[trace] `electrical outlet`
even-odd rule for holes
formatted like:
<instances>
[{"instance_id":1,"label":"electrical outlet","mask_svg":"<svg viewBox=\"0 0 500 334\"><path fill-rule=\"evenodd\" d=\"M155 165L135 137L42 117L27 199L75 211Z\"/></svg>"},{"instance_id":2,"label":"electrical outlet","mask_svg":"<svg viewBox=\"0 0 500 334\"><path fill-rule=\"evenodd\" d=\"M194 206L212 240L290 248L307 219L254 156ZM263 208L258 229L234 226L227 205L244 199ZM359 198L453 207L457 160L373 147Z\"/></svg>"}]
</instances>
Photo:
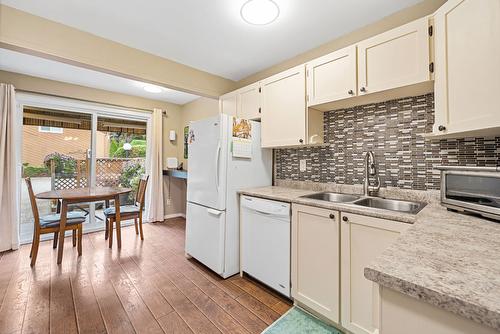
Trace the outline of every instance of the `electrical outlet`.
<instances>
[{"instance_id":1,"label":"electrical outlet","mask_svg":"<svg viewBox=\"0 0 500 334\"><path fill-rule=\"evenodd\" d=\"M167 202L166 200L167 205L171 205L171 201L172 203L171 198L167 198Z\"/></svg>"},{"instance_id":2,"label":"electrical outlet","mask_svg":"<svg viewBox=\"0 0 500 334\"><path fill-rule=\"evenodd\" d=\"M301 172L305 172L307 168L307 161L306 159L303 159L299 160L299 171Z\"/></svg>"}]
</instances>

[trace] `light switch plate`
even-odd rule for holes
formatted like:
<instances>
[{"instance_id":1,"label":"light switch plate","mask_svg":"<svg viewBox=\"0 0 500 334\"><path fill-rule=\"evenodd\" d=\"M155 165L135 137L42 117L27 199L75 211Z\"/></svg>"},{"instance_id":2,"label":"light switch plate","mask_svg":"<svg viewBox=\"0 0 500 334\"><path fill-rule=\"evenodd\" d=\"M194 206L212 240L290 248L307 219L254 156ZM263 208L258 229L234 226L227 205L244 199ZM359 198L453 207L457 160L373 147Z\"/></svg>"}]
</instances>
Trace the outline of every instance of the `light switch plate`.
<instances>
[{"instance_id":1,"label":"light switch plate","mask_svg":"<svg viewBox=\"0 0 500 334\"><path fill-rule=\"evenodd\" d=\"M307 161L306 159L303 159L299 160L299 171L301 172L305 172L307 168Z\"/></svg>"}]
</instances>

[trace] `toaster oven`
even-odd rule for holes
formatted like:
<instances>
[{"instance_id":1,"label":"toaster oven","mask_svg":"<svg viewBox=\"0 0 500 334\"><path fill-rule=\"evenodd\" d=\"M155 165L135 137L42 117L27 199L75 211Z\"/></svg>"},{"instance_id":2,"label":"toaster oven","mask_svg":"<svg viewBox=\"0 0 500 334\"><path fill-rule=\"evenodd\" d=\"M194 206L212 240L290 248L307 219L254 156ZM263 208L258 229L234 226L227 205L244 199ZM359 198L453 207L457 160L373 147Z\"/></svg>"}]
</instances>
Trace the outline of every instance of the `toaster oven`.
<instances>
[{"instance_id":1,"label":"toaster oven","mask_svg":"<svg viewBox=\"0 0 500 334\"><path fill-rule=\"evenodd\" d=\"M461 167L441 166L437 168L441 171L441 201L442 205L450 209L454 210L479 214L485 217L500 220L500 167Z\"/></svg>"}]
</instances>

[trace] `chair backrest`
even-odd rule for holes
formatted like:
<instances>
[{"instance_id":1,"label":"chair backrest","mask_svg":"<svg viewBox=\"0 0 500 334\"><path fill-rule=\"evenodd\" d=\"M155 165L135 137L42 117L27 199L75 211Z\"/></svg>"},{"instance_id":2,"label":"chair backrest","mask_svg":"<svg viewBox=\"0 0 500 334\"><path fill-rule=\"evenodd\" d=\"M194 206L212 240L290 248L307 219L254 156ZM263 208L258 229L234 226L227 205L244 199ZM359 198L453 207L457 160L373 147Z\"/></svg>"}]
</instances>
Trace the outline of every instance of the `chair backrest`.
<instances>
[{"instance_id":1,"label":"chair backrest","mask_svg":"<svg viewBox=\"0 0 500 334\"><path fill-rule=\"evenodd\" d=\"M135 199L136 205L139 205L140 209L142 210L144 206L145 196L146 189L149 177L150 176L146 175L142 177L139 183L138 189L136 194L136 198Z\"/></svg>"},{"instance_id":2,"label":"chair backrest","mask_svg":"<svg viewBox=\"0 0 500 334\"><path fill-rule=\"evenodd\" d=\"M36 200L31 181L30 177L26 177L25 180L27 187L31 205L34 219L35 227L36 228L39 224L39 213L37 205Z\"/></svg>"}]
</instances>

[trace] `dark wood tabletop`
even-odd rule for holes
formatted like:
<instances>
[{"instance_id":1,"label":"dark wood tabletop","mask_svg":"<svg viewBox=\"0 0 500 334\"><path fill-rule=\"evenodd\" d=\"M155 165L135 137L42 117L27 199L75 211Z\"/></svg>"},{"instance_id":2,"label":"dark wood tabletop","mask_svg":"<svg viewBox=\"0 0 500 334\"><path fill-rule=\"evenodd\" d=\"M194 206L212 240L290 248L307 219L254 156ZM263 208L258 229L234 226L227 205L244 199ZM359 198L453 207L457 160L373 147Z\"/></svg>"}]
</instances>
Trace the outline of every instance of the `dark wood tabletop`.
<instances>
[{"instance_id":1,"label":"dark wood tabletop","mask_svg":"<svg viewBox=\"0 0 500 334\"><path fill-rule=\"evenodd\" d=\"M81 188L58 190L54 190L40 193L36 195L36 198L41 199L62 199L70 201L96 201L104 199L113 198L117 195L128 193L132 191L132 188L112 187L92 187L88 188Z\"/></svg>"}]
</instances>

